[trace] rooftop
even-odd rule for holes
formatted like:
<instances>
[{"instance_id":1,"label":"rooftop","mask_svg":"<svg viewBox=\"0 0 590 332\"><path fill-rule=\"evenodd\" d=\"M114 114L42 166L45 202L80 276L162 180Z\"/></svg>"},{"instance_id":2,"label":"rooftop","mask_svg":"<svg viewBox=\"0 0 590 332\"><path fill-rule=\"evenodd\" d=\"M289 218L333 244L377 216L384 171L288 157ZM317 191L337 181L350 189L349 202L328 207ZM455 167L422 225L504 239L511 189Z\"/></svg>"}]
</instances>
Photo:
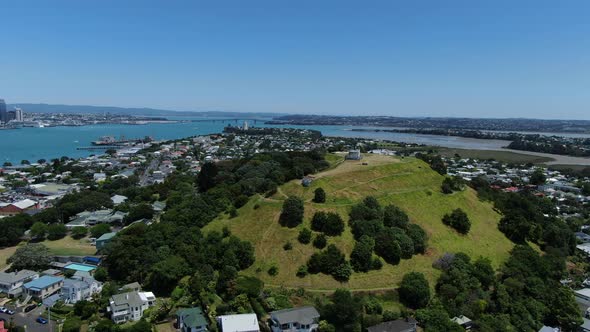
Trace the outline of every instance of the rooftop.
<instances>
[{"instance_id":1,"label":"rooftop","mask_svg":"<svg viewBox=\"0 0 590 332\"><path fill-rule=\"evenodd\" d=\"M184 325L188 327L192 327L207 326L207 322L200 307L196 307L192 308L187 308L181 309L176 312L176 315L182 318Z\"/></svg>"},{"instance_id":2,"label":"rooftop","mask_svg":"<svg viewBox=\"0 0 590 332\"><path fill-rule=\"evenodd\" d=\"M273 318L277 320L279 324L284 324L288 323L297 322L305 325L314 323L320 316L318 312L314 307L310 306L303 307L295 308L274 311L270 313Z\"/></svg>"},{"instance_id":3,"label":"rooftop","mask_svg":"<svg viewBox=\"0 0 590 332\"><path fill-rule=\"evenodd\" d=\"M412 318L408 318L407 320L401 319L396 320L382 323L371 327L367 328L368 332L399 332L412 331L418 322Z\"/></svg>"},{"instance_id":4,"label":"rooftop","mask_svg":"<svg viewBox=\"0 0 590 332\"><path fill-rule=\"evenodd\" d=\"M24 284L24 287L28 289L40 289L38 290L44 289L52 285L63 281L65 279L61 277L48 276L46 275L34 280Z\"/></svg>"},{"instance_id":5,"label":"rooftop","mask_svg":"<svg viewBox=\"0 0 590 332\"><path fill-rule=\"evenodd\" d=\"M37 273L33 271L27 270L20 270L22 271L6 273L7 272L0 272L0 283L7 284L11 284L24 279L30 278L36 275L37 275Z\"/></svg>"},{"instance_id":6,"label":"rooftop","mask_svg":"<svg viewBox=\"0 0 590 332\"><path fill-rule=\"evenodd\" d=\"M259 331L258 320L256 314L253 313L249 314L241 314L220 316L217 318L222 328L222 332L240 332Z\"/></svg>"}]
</instances>

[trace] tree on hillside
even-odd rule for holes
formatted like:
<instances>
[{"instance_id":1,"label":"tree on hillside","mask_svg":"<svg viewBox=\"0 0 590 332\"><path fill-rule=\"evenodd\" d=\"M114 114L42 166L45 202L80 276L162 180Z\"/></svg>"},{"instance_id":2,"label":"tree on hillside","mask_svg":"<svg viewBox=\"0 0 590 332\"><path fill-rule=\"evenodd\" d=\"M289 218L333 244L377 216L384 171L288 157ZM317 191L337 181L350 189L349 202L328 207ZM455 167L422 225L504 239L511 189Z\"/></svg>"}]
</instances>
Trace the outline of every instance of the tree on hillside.
<instances>
[{"instance_id":1,"label":"tree on hillside","mask_svg":"<svg viewBox=\"0 0 590 332\"><path fill-rule=\"evenodd\" d=\"M350 261L352 266L355 271L360 272L367 272L372 269L373 265L372 256L375 243L374 239L370 237L365 235L358 241L356 243L350 256Z\"/></svg>"},{"instance_id":2,"label":"tree on hillside","mask_svg":"<svg viewBox=\"0 0 590 332\"><path fill-rule=\"evenodd\" d=\"M395 205L389 205L385 207L383 215L383 220L384 226L389 227L398 227L404 230L408 226L409 222L409 218L406 213Z\"/></svg>"},{"instance_id":3,"label":"tree on hillside","mask_svg":"<svg viewBox=\"0 0 590 332\"><path fill-rule=\"evenodd\" d=\"M399 243L396 240L394 232L382 232L375 237L375 253L380 256L388 263L395 265L399 263L401 256L401 251Z\"/></svg>"},{"instance_id":4,"label":"tree on hillside","mask_svg":"<svg viewBox=\"0 0 590 332\"><path fill-rule=\"evenodd\" d=\"M358 221L375 220L381 220L383 217L383 212L377 200L373 196L368 196L361 202L353 206L349 215L351 224Z\"/></svg>"},{"instance_id":5,"label":"tree on hillside","mask_svg":"<svg viewBox=\"0 0 590 332\"><path fill-rule=\"evenodd\" d=\"M305 228L303 228L299 233L298 237L298 241L303 244L309 244L311 241L312 233L309 229Z\"/></svg>"},{"instance_id":6,"label":"tree on hillside","mask_svg":"<svg viewBox=\"0 0 590 332\"><path fill-rule=\"evenodd\" d=\"M445 194L450 194L456 191L460 191L464 189L465 185L465 181L461 178L456 176L452 177L445 177L441 186L441 191Z\"/></svg>"},{"instance_id":7,"label":"tree on hillside","mask_svg":"<svg viewBox=\"0 0 590 332\"><path fill-rule=\"evenodd\" d=\"M127 224L142 219L146 219L150 220L154 217L154 212L153 208L150 204L144 203L140 203L130 208L128 215L124 219L124 223Z\"/></svg>"},{"instance_id":8,"label":"tree on hillside","mask_svg":"<svg viewBox=\"0 0 590 332\"><path fill-rule=\"evenodd\" d=\"M91 227L90 230L91 237L98 238L102 236L103 234L108 233L112 230L111 229L109 225L104 223L100 224L98 224L94 226Z\"/></svg>"},{"instance_id":9,"label":"tree on hillside","mask_svg":"<svg viewBox=\"0 0 590 332\"><path fill-rule=\"evenodd\" d=\"M285 200L283 204L282 211L279 220L280 224L287 227L292 228L302 223L303 219L304 211L303 201L299 197L291 196Z\"/></svg>"},{"instance_id":10,"label":"tree on hillside","mask_svg":"<svg viewBox=\"0 0 590 332\"><path fill-rule=\"evenodd\" d=\"M327 216L326 212L322 211L318 211L314 213L314 214L311 221L311 229L317 232L322 232L322 231L327 220Z\"/></svg>"},{"instance_id":11,"label":"tree on hillside","mask_svg":"<svg viewBox=\"0 0 590 332\"><path fill-rule=\"evenodd\" d=\"M324 309L326 320L335 326L337 331L355 331L358 327L360 331L360 326L357 326L361 309L361 303L354 297L352 295L350 291L346 289L337 289L332 296L332 303L327 305Z\"/></svg>"},{"instance_id":12,"label":"tree on hillside","mask_svg":"<svg viewBox=\"0 0 590 332\"><path fill-rule=\"evenodd\" d=\"M326 199L326 194L323 188L319 187L314 192L314 196L313 201L316 203L325 203Z\"/></svg>"},{"instance_id":13,"label":"tree on hillside","mask_svg":"<svg viewBox=\"0 0 590 332\"><path fill-rule=\"evenodd\" d=\"M74 227L71 232L71 237L75 239L80 239L86 236L88 232L88 230L87 228L82 226L77 226L79 227Z\"/></svg>"},{"instance_id":14,"label":"tree on hillside","mask_svg":"<svg viewBox=\"0 0 590 332\"><path fill-rule=\"evenodd\" d=\"M174 256L169 256L164 260L160 261L153 266L148 277L148 284L150 285L150 289L159 295L169 295L181 278L185 276L189 269L188 265L182 257Z\"/></svg>"},{"instance_id":15,"label":"tree on hillside","mask_svg":"<svg viewBox=\"0 0 590 332\"><path fill-rule=\"evenodd\" d=\"M412 239L414 246L414 254L421 254L425 253L427 245L427 240L428 240L426 232L417 224L409 224L405 234Z\"/></svg>"},{"instance_id":16,"label":"tree on hillside","mask_svg":"<svg viewBox=\"0 0 590 332\"><path fill-rule=\"evenodd\" d=\"M337 236L341 235L344 230L344 222L340 216L339 214L332 212L328 212L326 221L322 230L322 232L329 236Z\"/></svg>"},{"instance_id":17,"label":"tree on hillside","mask_svg":"<svg viewBox=\"0 0 590 332\"><path fill-rule=\"evenodd\" d=\"M322 233L316 235L313 241L313 246L319 249L321 249L325 248L327 244L327 240L326 236Z\"/></svg>"},{"instance_id":18,"label":"tree on hillside","mask_svg":"<svg viewBox=\"0 0 590 332\"><path fill-rule=\"evenodd\" d=\"M215 186L216 182L215 178L219 172L218 168L216 164L211 162L206 162L202 167L199 173L197 178L198 182L198 187L200 192L205 192L211 188Z\"/></svg>"},{"instance_id":19,"label":"tree on hillside","mask_svg":"<svg viewBox=\"0 0 590 332\"><path fill-rule=\"evenodd\" d=\"M532 223L520 214L514 213L509 213L502 218L498 226L499 230L505 234L509 239L516 243L523 243L528 238L530 233L533 226Z\"/></svg>"},{"instance_id":20,"label":"tree on hillside","mask_svg":"<svg viewBox=\"0 0 590 332\"><path fill-rule=\"evenodd\" d=\"M426 306L430 299L430 290L428 282L422 273L416 272L410 272L403 276L399 291L400 300L407 306L414 309L422 308Z\"/></svg>"},{"instance_id":21,"label":"tree on hillside","mask_svg":"<svg viewBox=\"0 0 590 332\"><path fill-rule=\"evenodd\" d=\"M46 268L52 260L51 256L47 247L40 243L30 243L22 247L19 247L13 255L7 259L7 263L11 265L11 270L16 271L24 269L39 271L46 269Z\"/></svg>"},{"instance_id":22,"label":"tree on hillside","mask_svg":"<svg viewBox=\"0 0 590 332\"><path fill-rule=\"evenodd\" d=\"M454 210L451 214L446 214L442 220L444 224L453 228L462 234L466 234L470 231L471 223L466 213L461 209L459 208Z\"/></svg>"},{"instance_id":23,"label":"tree on hillside","mask_svg":"<svg viewBox=\"0 0 590 332\"><path fill-rule=\"evenodd\" d=\"M62 238L66 236L67 232L67 229L65 225L60 223L56 223L49 225L47 229L47 238L50 240L57 240Z\"/></svg>"},{"instance_id":24,"label":"tree on hillside","mask_svg":"<svg viewBox=\"0 0 590 332\"><path fill-rule=\"evenodd\" d=\"M31 226L30 233L30 234L33 238L38 239L44 239L47 233L47 229L48 229L47 225L41 222L36 222Z\"/></svg>"}]
</instances>

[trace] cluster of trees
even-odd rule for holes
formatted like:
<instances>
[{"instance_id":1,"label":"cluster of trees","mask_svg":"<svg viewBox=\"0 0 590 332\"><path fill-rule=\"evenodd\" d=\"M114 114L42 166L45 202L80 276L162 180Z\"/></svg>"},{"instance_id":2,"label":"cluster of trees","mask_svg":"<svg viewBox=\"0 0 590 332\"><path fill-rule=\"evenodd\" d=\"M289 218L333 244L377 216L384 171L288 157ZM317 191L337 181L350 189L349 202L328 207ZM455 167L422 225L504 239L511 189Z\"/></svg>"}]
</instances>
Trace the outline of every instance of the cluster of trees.
<instances>
[{"instance_id":1,"label":"cluster of trees","mask_svg":"<svg viewBox=\"0 0 590 332\"><path fill-rule=\"evenodd\" d=\"M518 150L530 151L564 155L585 157L590 156L589 145L590 147L590 139L578 138L569 138L567 139L576 141L572 143L563 141L563 138L555 137L549 137L538 135L526 135L511 142L508 146L508 148Z\"/></svg>"},{"instance_id":2,"label":"cluster of trees","mask_svg":"<svg viewBox=\"0 0 590 332\"><path fill-rule=\"evenodd\" d=\"M159 199L167 199L166 213L162 215L160 223L147 226L140 224L129 227L118 234L108 247L106 263L110 277L115 280L130 281L140 281L158 294L168 295L182 277L205 271L208 279L216 285L216 291L220 294L225 294L237 277L237 272L250 266L254 261L254 253L251 244L241 240L227 232L219 233L213 232L203 236L200 229L211 221L221 212L234 210L247 202L247 196L259 193L268 193L284 182L324 168L328 166L320 152L279 152L258 155L246 159L204 164L197 178L180 174L173 174L162 184L153 189L158 195ZM290 198L285 201L287 213L282 219L286 225L297 225L303 217L303 204L298 198Z\"/></svg>"},{"instance_id":3,"label":"cluster of trees","mask_svg":"<svg viewBox=\"0 0 590 332\"><path fill-rule=\"evenodd\" d=\"M107 249L106 265L111 279L129 282L136 281L146 284L158 295L169 295L179 280L187 275L191 275L198 271L218 271L217 285L220 292L224 292L227 287L237 276L237 272L250 266L254 261L254 251L252 245L231 235L225 237L220 233L212 232L204 236L201 232L199 226L190 226L164 221L150 226L142 224L133 225L118 233Z\"/></svg>"},{"instance_id":4,"label":"cluster of trees","mask_svg":"<svg viewBox=\"0 0 590 332\"><path fill-rule=\"evenodd\" d=\"M457 176L453 176L455 177L445 177L441 186L441 191L445 194L450 194L456 191L462 191L465 187L465 181L461 178Z\"/></svg>"},{"instance_id":5,"label":"cluster of trees","mask_svg":"<svg viewBox=\"0 0 590 332\"><path fill-rule=\"evenodd\" d=\"M436 298L425 308L417 311L416 317L425 327L425 331L460 331L454 323L449 326L449 317L464 315L472 319L480 331L537 331L542 325L559 326L566 331L575 331L583 321L571 290L559 283L565 272L565 261L563 257L550 251L543 255L528 246L518 245L511 251L510 258L496 275L488 258L480 258L473 262L467 255L460 253L443 257L436 266L443 270L436 286Z\"/></svg>"},{"instance_id":6,"label":"cluster of trees","mask_svg":"<svg viewBox=\"0 0 590 332\"><path fill-rule=\"evenodd\" d=\"M314 274L319 272L333 276L337 280L343 282L348 280L352 273L352 268L350 264L346 259L344 254L333 244L329 244L325 250L313 254L307 262L307 272Z\"/></svg>"},{"instance_id":7,"label":"cluster of trees","mask_svg":"<svg viewBox=\"0 0 590 332\"><path fill-rule=\"evenodd\" d=\"M360 272L367 269L369 262L374 261L369 253L373 243L375 253L391 264L397 264L402 259L409 259L415 254L423 253L426 249L427 241L426 232L418 225L410 223L407 214L399 208L393 205L382 208L374 197L369 196L351 209L349 222L354 236L357 241L355 259L351 265L358 267ZM379 266L377 263L370 266ZM366 238L374 240L370 241Z\"/></svg>"},{"instance_id":8,"label":"cluster of trees","mask_svg":"<svg viewBox=\"0 0 590 332\"><path fill-rule=\"evenodd\" d=\"M13 216L0 219L0 247L14 246L18 244L26 231L34 224L34 220L31 216L24 214Z\"/></svg>"},{"instance_id":9,"label":"cluster of trees","mask_svg":"<svg viewBox=\"0 0 590 332\"><path fill-rule=\"evenodd\" d=\"M42 240L46 238L50 240L57 240L62 238L66 236L68 231L65 225L61 223L55 223L47 225L47 224L38 221L31 226L30 233L32 237L38 240Z\"/></svg>"},{"instance_id":10,"label":"cluster of trees","mask_svg":"<svg viewBox=\"0 0 590 332\"><path fill-rule=\"evenodd\" d=\"M313 215L311 222L311 227L314 231L323 233L328 236L337 236L341 235L344 230L345 225L343 220L340 215L334 212L328 212L318 211Z\"/></svg>"},{"instance_id":11,"label":"cluster of trees","mask_svg":"<svg viewBox=\"0 0 590 332\"><path fill-rule=\"evenodd\" d=\"M558 212L554 203L548 198L535 196L533 192L525 190L515 193L507 193L490 189L489 183L484 178L475 178L469 184L476 189L480 198L493 201L495 208L502 212L503 216L499 224L499 229L510 239L515 243L522 244L529 241L540 245L542 249L551 248L556 248L562 251L564 255L574 254L576 242L574 231L562 219L557 217Z\"/></svg>"},{"instance_id":12,"label":"cluster of trees","mask_svg":"<svg viewBox=\"0 0 590 332\"><path fill-rule=\"evenodd\" d=\"M440 155L431 154L417 153L416 156L417 158L422 160L429 164L432 169L442 175L448 174L447 173L447 169L446 165L440 156Z\"/></svg>"},{"instance_id":13,"label":"cluster of trees","mask_svg":"<svg viewBox=\"0 0 590 332\"><path fill-rule=\"evenodd\" d=\"M461 209L459 208L454 210L449 214L447 214L441 219L444 224L453 228L458 232L462 234L467 234L471 227L471 222L466 213Z\"/></svg>"}]
</instances>

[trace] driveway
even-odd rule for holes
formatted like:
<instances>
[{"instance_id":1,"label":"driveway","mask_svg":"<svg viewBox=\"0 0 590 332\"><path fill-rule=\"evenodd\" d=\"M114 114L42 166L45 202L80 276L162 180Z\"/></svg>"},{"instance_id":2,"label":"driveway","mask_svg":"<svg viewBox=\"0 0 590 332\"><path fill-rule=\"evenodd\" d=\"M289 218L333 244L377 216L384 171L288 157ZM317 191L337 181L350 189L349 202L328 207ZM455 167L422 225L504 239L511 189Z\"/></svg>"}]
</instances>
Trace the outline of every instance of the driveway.
<instances>
[{"instance_id":1,"label":"driveway","mask_svg":"<svg viewBox=\"0 0 590 332\"><path fill-rule=\"evenodd\" d=\"M4 313L0 313L0 318L4 318L8 324L12 320L16 324L20 326L25 327L27 332L45 332L52 331L57 332L55 321L44 325L39 323L35 321L45 310L45 306L41 306L43 307L38 307L31 311L27 313L23 313L23 308L19 308L17 313L12 316ZM15 309L12 306L7 306L11 309Z\"/></svg>"}]
</instances>

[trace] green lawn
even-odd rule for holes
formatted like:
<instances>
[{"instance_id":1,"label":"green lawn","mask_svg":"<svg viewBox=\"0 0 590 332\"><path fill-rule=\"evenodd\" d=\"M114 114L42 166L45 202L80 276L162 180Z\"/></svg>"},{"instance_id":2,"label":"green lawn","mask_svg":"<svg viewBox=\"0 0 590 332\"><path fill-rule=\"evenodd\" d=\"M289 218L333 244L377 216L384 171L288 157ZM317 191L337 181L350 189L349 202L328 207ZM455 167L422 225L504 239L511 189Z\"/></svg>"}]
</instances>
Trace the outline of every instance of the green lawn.
<instances>
[{"instance_id":1,"label":"green lawn","mask_svg":"<svg viewBox=\"0 0 590 332\"><path fill-rule=\"evenodd\" d=\"M497 268L507 257L512 245L496 227L500 217L489 203L480 202L475 193L470 189L450 195L439 193L443 177L431 170L427 164L414 158L399 159L382 156L368 156L362 161L345 161L334 168L316 175L311 187L303 188L298 181L292 181L282 186L274 197L268 198L257 196L239 210L239 216L233 219L223 216L208 225L205 230L220 230L226 225L236 235L253 243L256 251L256 263L243 273L257 276L269 286L303 287L311 291L328 291L344 286L354 290L386 290L398 285L404 274L410 271L422 271L433 284L440 272L431 267L433 261L446 252L464 252L474 258L481 256L489 257ZM426 254L415 256L409 260L403 260L396 266L386 264L382 270L365 273L354 273L349 282L343 285L329 276L321 274L298 278L295 274L299 266L304 264L316 249L311 245L302 245L296 240L300 228L309 226L310 220L315 211L321 210L338 212L347 222L349 207L368 195L376 196L382 204L394 203L406 211L412 221L422 226L429 235L429 247ZM281 227L278 222L282 202L288 194L302 197L305 202L305 223L296 229ZM442 216L456 208L461 208L466 211L472 221L472 229L467 236L460 235L441 223ZM355 243L348 225L342 236L329 238L329 243L334 243L349 256ZM323 204L312 203L313 191L321 186L327 193L327 202ZM273 278L265 272L273 265L279 266L279 274ZM292 250L284 251L282 247L288 240L294 245Z\"/></svg>"},{"instance_id":2,"label":"green lawn","mask_svg":"<svg viewBox=\"0 0 590 332\"><path fill-rule=\"evenodd\" d=\"M75 240L68 236L67 236L59 240L54 241L44 240L42 243L49 248L50 252L55 255L94 255L96 252L96 248L90 245L87 239ZM17 246L0 249L0 269L6 268L6 261L16 250L20 246L25 245L24 241Z\"/></svg>"}]
</instances>

